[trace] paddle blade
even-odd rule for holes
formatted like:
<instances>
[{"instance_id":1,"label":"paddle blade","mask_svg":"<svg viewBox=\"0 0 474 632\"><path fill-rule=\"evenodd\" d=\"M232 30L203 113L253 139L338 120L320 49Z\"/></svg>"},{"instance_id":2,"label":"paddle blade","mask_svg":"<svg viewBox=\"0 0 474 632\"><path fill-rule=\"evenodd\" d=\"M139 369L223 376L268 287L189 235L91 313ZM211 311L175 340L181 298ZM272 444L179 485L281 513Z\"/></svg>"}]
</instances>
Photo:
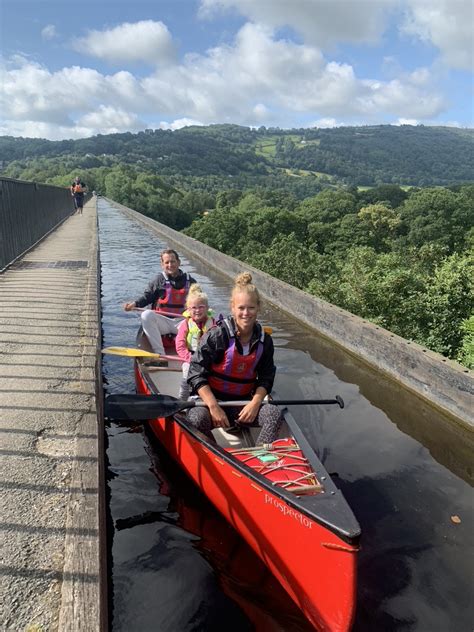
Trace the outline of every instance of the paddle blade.
<instances>
[{"instance_id":1,"label":"paddle blade","mask_svg":"<svg viewBox=\"0 0 474 632\"><path fill-rule=\"evenodd\" d=\"M105 354L110 354L122 356L135 358L136 357L143 357L158 358L162 355L155 353L149 352L145 350L136 348L116 347L108 347L101 350Z\"/></svg>"},{"instance_id":2,"label":"paddle blade","mask_svg":"<svg viewBox=\"0 0 474 632\"><path fill-rule=\"evenodd\" d=\"M106 417L117 421L124 420L138 420L143 421L157 418L158 417L167 417L187 408L195 407L195 401L191 400L180 400L168 395L147 395L125 394L118 394L116 395L110 395L105 398L104 413Z\"/></svg>"}]
</instances>

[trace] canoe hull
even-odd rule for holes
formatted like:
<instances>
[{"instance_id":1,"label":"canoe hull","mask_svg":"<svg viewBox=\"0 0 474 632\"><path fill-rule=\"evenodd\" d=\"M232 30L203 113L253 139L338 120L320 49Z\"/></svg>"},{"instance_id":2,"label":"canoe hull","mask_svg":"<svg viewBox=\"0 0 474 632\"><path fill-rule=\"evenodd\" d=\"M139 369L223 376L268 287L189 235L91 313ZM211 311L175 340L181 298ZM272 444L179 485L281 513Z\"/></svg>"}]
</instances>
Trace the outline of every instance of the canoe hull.
<instances>
[{"instance_id":1,"label":"canoe hull","mask_svg":"<svg viewBox=\"0 0 474 632\"><path fill-rule=\"evenodd\" d=\"M245 475L245 468L239 467L235 460L196 437L179 420L155 419L149 425L160 442L229 522L253 549L269 568L316 629L322 632L347 632L353 623L356 588L356 567L358 546L347 542L308 515L291 506L274 487L262 484L253 477ZM137 363L136 368L137 391L149 395L150 391Z\"/></svg>"}]
</instances>

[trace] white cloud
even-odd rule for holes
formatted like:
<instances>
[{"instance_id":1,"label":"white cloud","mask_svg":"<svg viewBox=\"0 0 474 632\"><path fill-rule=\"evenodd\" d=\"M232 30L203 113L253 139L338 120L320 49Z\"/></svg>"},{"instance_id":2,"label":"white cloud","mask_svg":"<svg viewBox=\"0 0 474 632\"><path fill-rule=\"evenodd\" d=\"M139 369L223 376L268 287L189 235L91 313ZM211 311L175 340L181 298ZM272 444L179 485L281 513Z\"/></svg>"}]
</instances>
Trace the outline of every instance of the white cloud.
<instances>
[{"instance_id":1,"label":"white cloud","mask_svg":"<svg viewBox=\"0 0 474 632\"><path fill-rule=\"evenodd\" d=\"M59 125L33 121L14 121L6 120L0 126L0 135L9 135L18 137L39 138L43 138L51 140L74 139L85 138L96 133L86 128L82 128L73 125L63 126Z\"/></svg>"},{"instance_id":2,"label":"white cloud","mask_svg":"<svg viewBox=\"0 0 474 632\"><path fill-rule=\"evenodd\" d=\"M256 121L264 122L262 121L268 121L271 116L269 109L263 104L261 103L257 103L253 108L253 114L255 118Z\"/></svg>"},{"instance_id":3,"label":"white cloud","mask_svg":"<svg viewBox=\"0 0 474 632\"><path fill-rule=\"evenodd\" d=\"M159 21L146 20L133 23L124 23L114 28L101 31L96 30L90 31L86 37L77 39L73 42L73 46L76 51L114 63L121 62L136 62L143 61L153 65L164 63L169 64L175 57L175 50L171 35L166 25Z\"/></svg>"},{"instance_id":4,"label":"white cloud","mask_svg":"<svg viewBox=\"0 0 474 632\"><path fill-rule=\"evenodd\" d=\"M393 124L398 126L405 125L409 125L414 126L418 125L419 121L415 119L410 119L400 118Z\"/></svg>"},{"instance_id":5,"label":"white cloud","mask_svg":"<svg viewBox=\"0 0 474 632\"><path fill-rule=\"evenodd\" d=\"M180 129L184 127L191 126L201 126L206 125L199 121L187 118L181 118L169 123L165 121L160 122L159 127L160 129L171 130L175 130ZM153 125L150 127L154 127Z\"/></svg>"},{"instance_id":6,"label":"white cloud","mask_svg":"<svg viewBox=\"0 0 474 632\"><path fill-rule=\"evenodd\" d=\"M79 117L77 121L67 120L66 124L58 124L55 120L51 122L32 120L16 120L12 119L4 121L0 126L0 135L10 135L37 138L46 138L52 140L59 140L67 138L75 139L88 137L98 134L118 133L128 131L140 131L146 127L145 123L139 119L136 114L126 112L121 109L116 109L110 106L99 106L96 110Z\"/></svg>"},{"instance_id":7,"label":"white cloud","mask_svg":"<svg viewBox=\"0 0 474 632\"><path fill-rule=\"evenodd\" d=\"M371 0L285 0L269 0L201 0L200 13L201 17L208 17L219 11L234 9L253 22L273 28L290 27L302 36L304 41L324 49L340 43L359 43L373 44L379 41L389 25L389 18L394 16L396 11L404 11L405 16L401 31L436 47L449 66L472 71L474 66L473 37L474 6L472 0Z\"/></svg>"},{"instance_id":8,"label":"white cloud","mask_svg":"<svg viewBox=\"0 0 474 632\"><path fill-rule=\"evenodd\" d=\"M309 127L327 128L331 128L343 126L345 124L343 123L337 122L337 120L333 118L322 118L310 123Z\"/></svg>"},{"instance_id":9,"label":"white cloud","mask_svg":"<svg viewBox=\"0 0 474 632\"><path fill-rule=\"evenodd\" d=\"M392 120L414 119L421 121L433 119L444 109L445 103L433 86L433 78L428 68L420 68L407 75L400 74L389 82L358 77L350 64L325 59L319 48L308 44L299 44L286 39L277 39L269 27L247 23L238 32L233 43L214 47L202 54L187 54L180 64L158 66L150 75L140 79L126 70L108 75L93 69L75 66L52 72L45 67L21 57L14 58L1 70L0 81L3 87L0 104L12 129L45 129L54 125L67 137L76 137L77 130L87 130L86 134L151 127L149 120L161 120L160 125L174 130L183 125L229 122L252 126L275 125L290 127L300 113L330 126L343 119L347 124L388 122Z\"/></svg>"},{"instance_id":10,"label":"white cloud","mask_svg":"<svg viewBox=\"0 0 474 632\"><path fill-rule=\"evenodd\" d=\"M238 33L234 46L226 45L212 49L204 56L190 55L178 69L160 71L143 81L143 87L155 105L171 112L178 110L204 121L231 120L253 125L262 123L260 105L264 103L268 110L276 108L294 112L311 112L327 117L342 116L346 118L365 116L379 121L381 112L389 112L402 117L430 117L438 114L442 103L440 97L430 88L429 73L426 69L415 71L412 75L389 82L362 80L356 77L352 66L335 62L326 62L318 48L272 38L268 30L258 25L246 24ZM174 89L166 91L165 87L171 85Z\"/></svg>"},{"instance_id":11,"label":"white cloud","mask_svg":"<svg viewBox=\"0 0 474 632\"><path fill-rule=\"evenodd\" d=\"M384 29L385 15L397 4L397 0L386 0L376 3L372 0L297 0L291 1L285 0L249 0L201 0L200 16L205 17L213 16L214 12L235 9L251 21L274 29L289 26L303 36L305 42L324 48L339 42L366 43L374 43L378 41Z\"/></svg>"},{"instance_id":12,"label":"white cloud","mask_svg":"<svg viewBox=\"0 0 474 632\"><path fill-rule=\"evenodd\" d=\"M471 0L426 0L409 0L405 20L401 28L402 32L416 37L435 46L439 49L444 60L448 65L455 68L473 71L474 67L473 30L474 6Z\"/></svg>"},{"instance_id":13,"label":"white cloud","mask_svg":"<svg viewBox=\"0 0 474 632\"><path fill-rule=\"evenodd\" d=\"M76 66L62 69L56 72L51 72L40 64L31 62L24 58L16 57L14 66L0 69L0 76L3 87L0 99L4 116L12 120L36 120L66 125L72 122L72 113L93 111L98 103L111 104L119 103L126 109L139 105L140 95L140 85L131 74L123 71L112 75L104 75L95 70Z\"/></svg>"},{"instance_id":14,"label":"white cloud","mask_svg":"<svg viewBox=\"0 0 474 632\"><path fill-rule=\"evenodd\" d=\"M449 127L458 127L456 128L464 127L468 127L466 126L462 126L459 121L456 121L451 120L444 122L443 125ZM436 124L435 122L434 124Z\"/></svg>"},{"instance_id":15,"label":"white cloud","mask_svg":"<svg viewBox=\"0 0 474 632\"><path fill-rule=\"evenodd\" d=\"M41 36L43 40L49 40L54 39L57 35L56 28L54 25L50 24L43 28L41 32Z\"/></svg>"},{"instance_id":16,"label":"white cloud","mask_svg":"<svg viewBox=\"0 0 474 632\"><path fill-rule=\"evenodd\" d=\"M126 111L122 109L111 106L100 105L98 109L87 113L78 120L78 126L99 130L103 133L112 133L130 130L133 131L139 131L145 127L145 123L139 119L137 115Z\"/></svg>"},{"instance_id":17,"label":"white cloud","mask_svg":"<svg viewBox=\"0 0 474 632\"><path fill-rule=\"evenodd\" d=\"M446 105L443 98L429 91L420 90L416 84L397 79L384 84L372 81L366 82L368 90L363 96L361 111L368 115L383 111L399 118L412 118L425 119L434 117L440 113Z\"/></svg>"},{"instance_id":18,"label":"white cloud","mask_svg":"<svg viewBox=\"0 0 474 632\"><path fill-rule=\"evenodd\" d=\"M158 71L143 81L142 85L151 103L162 111L170 114L179 111L204 122L225 121L237 121L244 124L255 125L264 123L264 107L268 113L275 109L293 112L311 112L327 117L342 116L346 118L365 116L380 121L380 114L387 111L400 116L434 116L441 107L441 98L429 87L429 74L424 68L405 78L390 82L363 80L356 78L352 65L325 61L318 48L272 38L270 31L260 26L248 23L237 34L234 46L225 45L209 50L206 55L189 55L181 66Z\"/></svg>"}]
</instances>

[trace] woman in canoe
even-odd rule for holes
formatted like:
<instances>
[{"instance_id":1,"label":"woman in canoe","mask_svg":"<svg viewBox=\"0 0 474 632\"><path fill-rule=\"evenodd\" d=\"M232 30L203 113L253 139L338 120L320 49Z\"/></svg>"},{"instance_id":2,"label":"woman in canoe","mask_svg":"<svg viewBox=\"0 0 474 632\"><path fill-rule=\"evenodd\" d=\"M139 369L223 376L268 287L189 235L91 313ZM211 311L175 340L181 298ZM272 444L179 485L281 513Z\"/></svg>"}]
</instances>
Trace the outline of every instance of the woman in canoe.
<instances>
[{"instance_id":1,"label":"woman in canoe","mask_svg":"<svg viewBox=\"0 0 474 632\"><path fill-rule=\"evenodd\" d=\"M188 399L190 392L190 388L187 383L187 379L191 358L193 353L197 348L201 338L215 323L212 310L209 309L208 297L197 283L191 285L189 291L186 301L186 311L183 312L184 320L180 323L175 343L177 355L183 360L182 367L183 378L181 383L179 395L179 399Z\"/></svg>"},{"instance_id":2,"label":"woman in canoe","mask_svg":"<svg viewBox=\"0 0 474 632\"><path fill-rule=\"evenodd\" d=\"M276 439L282 422L282 416L278 407L267 403L262 405L265 396L271 392L276 370L273 359L274 349L271 336L265 332L257 320L260 304L259 292L253 283L251 274L247 272L237 275L231 297L231 316L220 321L203 336L201 343L192 356L188 378L188 383L204 402L207 407L196 407L189 410L187 416L189 422L206 435L211 441L215 441L211 431L218 427L227 428L232 425L243 426L262 426L256 444L270 443ZM249 400L243 407L220 407L217 400Z\"/></svg>"},{"instance_id":3,"label":"woman in canoe","mask_svg":"<svg viewBox=\"0 0 474 632\"><path fill-rule=\"evenodd\" d=\"M124 310L129 311L134 309L151 305L151 309L146 309L141 315L142 327L155 353L161 354L165 353L161 336L168 334L176 334L181 320L167 316L162 313L181 315L185 308L187 295L191 284L195 283L195 279L180 269L180 260L176 251L172 249L164 249L160 255L162 271L151 280L143 295L133 302L125 303Z\"/></svg>"}]
</instances>

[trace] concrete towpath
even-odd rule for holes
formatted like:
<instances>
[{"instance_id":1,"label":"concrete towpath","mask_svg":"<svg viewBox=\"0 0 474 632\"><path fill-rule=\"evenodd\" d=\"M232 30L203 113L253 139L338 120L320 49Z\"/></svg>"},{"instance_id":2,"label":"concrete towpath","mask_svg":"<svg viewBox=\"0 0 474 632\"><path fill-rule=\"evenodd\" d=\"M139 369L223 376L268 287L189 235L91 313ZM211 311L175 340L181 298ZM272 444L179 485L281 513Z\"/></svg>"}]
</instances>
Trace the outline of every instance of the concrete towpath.
<instances>
[{"instance_id":1,"label":"concrete towpath","mask_svg":"<svg viewBox=\"0 0 474 632\"><path fill-rule=\"evenodd\" d=\"M0 622L0 630L37 632L105 630L106 607L103 523L103 481L99 347L100 337L100 294L98 276L98 246L96 205L94 199L85 205L83 215L72 215L44 240L0 276L0 466L2 545L2 570L0 576L0 600L3 604Z\"/></svg>"}]
</instances>

